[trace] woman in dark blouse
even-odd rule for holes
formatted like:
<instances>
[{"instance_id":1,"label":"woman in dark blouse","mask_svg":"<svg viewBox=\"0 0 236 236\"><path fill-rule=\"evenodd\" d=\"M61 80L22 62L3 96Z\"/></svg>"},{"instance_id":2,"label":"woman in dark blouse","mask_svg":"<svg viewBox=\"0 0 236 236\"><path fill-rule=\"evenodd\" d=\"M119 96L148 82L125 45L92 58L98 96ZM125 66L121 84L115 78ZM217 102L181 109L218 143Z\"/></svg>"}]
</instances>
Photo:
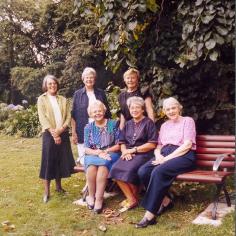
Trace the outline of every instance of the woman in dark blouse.
<instances>
[{"instance_id":1,"label":"woman in dark blouse","mask_svg":"<svg viewBox=\"0 0 236 236\"><path fill-rule=\"evenodd\" d=\"M125 72L123 76L125 84L126 84L126 90L121 93L118 98L121 110L120 121L120 128L121 130L124 126L125 122L131 119L132 119L127 103L128 98L132 97L133 96L137 96L143 98L145 102L145 116L149 117L150 119L154 121L154 116L153 105L151 96L148 91L142 93L140 89L139 88L139 83L140 75L139 71L133 68L131 68Z\"/></svg>"},{"instance_id":2,"label":"woman in dark blouse","mask_svg":"<svg viewBox=\"0 0 236 236\"><path fill-rule=\"evenodd\" d=\"M121 150L122 154L121 157L113 166L110 173L110 177L115 180L123 192L126 198L121 204L122 208L120 211L122 212L135 207L138 205L138 199L137 195L138 191L139 179L137 173L139 167L152 158L153 154L153 150L155 149L157 141L157 134L154 122L149 118L144 116L144 109L145 101L140 97L135 96L128 99L127 102L130 112L130 113L133 118L126 123L122 131L119 140L120 145L121 143Z\"/></svg>"}]
</instances>

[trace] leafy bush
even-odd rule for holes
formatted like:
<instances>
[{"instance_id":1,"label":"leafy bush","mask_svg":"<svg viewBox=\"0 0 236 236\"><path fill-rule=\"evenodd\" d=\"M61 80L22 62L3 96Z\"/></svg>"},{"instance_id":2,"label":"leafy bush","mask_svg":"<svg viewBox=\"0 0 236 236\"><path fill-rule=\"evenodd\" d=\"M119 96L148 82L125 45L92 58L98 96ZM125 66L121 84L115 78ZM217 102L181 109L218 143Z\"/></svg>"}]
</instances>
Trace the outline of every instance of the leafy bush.
<instances>
[{"instance_id":1,"label":"leafy bush","mask_svg":"<svg viewBox=\"0 0 236 236\"><path fill-rule=\"evenodd\" d=\"M22 137L33 137L39 134L40 130L40 126L38 116L37 109L36 105L34 105L25 110L11 111L9 112L7 120L4 121L0 123L0 128L4 134L13 135L15 134Z\"/></svg>"},{"instance_id":2,"label":"leafy bush","mask_svg":"<svg viewBox=\"0 0 236 236\"><path fill-rule=\"evenodd\" d=\"M113 120L118 118L120 109L118 99L118 95L120 94L121 90L118 86L114 86L112 82L111 81L108 85L107 90L106 88L106 93L108 100L109 105Z\"/></svg>"}]
</instances>

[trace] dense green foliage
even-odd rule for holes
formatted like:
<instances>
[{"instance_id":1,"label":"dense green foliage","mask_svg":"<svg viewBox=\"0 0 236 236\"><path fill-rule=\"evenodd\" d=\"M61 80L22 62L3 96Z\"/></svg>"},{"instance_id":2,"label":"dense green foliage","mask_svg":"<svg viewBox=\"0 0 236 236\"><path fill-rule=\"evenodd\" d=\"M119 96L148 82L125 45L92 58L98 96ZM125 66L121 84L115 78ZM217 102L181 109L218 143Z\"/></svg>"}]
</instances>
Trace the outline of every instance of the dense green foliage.
<instances>
[{"instance_id":1,"label":"dense green foliage","mask_svg":"<svg viewBox=\"0 0 236 236\"><path fill-rule=\"evenodd\" d=\"M157 1L153 0L145 1L141 0L119 1L110 0L104 1L97 0L83 1L75 1L80 15L89 21L93 18L99 30L98 36L101 40L101 46L106 52L106 65L115 72L126 65L138 67L142 73L142 86L149 84L154 98L156 111L160 118L161 112L160 105L163 98L173 95L177 96L184 106L186 114L193 116L198 122L199 131L219 132L233 132L232 125L226 126L222 123L213 123L224 114L233 122L234 96L234 31L235 27L234 16L235 4L233 0L221 1L200 0L194 1ZM209 129L209 124L213 125Z\"/></svg>"},{"instance_id":2,"label":"dense green foliage","mask_svg":"<svg viewBox=\"0 0 236 236\"><path fill-rule=\"evenodd\" d=\"M33 105L41 91L41 82L45 74L52 73L59 78L61 85L60 92L70 98L76 89L83 85L80 79L83 68L90 65L98 71L97 86L105 89L108 85L108 94L112 110L117 113L117 99L118 91L115 86L123 87L122 73L130 66L136 66L141 72L141 88L148 86L153 96L154 104L158 119L162 117L161 104L163 98L174 95L184 104L184 114L192 116L197 120L198 131L233 133L234 107L234 54L235 4L233 0L220 1L203 0L191 1L183 0L179 1L155 0L132 0L126 1L116 0L60 0L56 1L48 0L40 1L24 0L2 0L0 4L2 10L0 14L0 46L0 100L9 103L19 104L24 98ZM114 85L114 91L108 83L112 81ZM225 125L225 120L231 120Z\"/></svg>"}]
</instances>

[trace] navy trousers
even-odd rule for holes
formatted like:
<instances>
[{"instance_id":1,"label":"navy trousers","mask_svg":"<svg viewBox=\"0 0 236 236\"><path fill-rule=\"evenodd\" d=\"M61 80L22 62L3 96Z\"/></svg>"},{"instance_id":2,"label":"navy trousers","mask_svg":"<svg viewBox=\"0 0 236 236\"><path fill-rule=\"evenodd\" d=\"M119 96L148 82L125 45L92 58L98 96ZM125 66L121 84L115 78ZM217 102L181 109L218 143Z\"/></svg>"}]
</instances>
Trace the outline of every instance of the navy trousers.
<instances>
[{"instance_id":1,"label":"navy trousers","mask_svg":"<svg viewBox=\"0 0 236 236\"><path fill-rule=\"evenodd\" d=\"M142 201L141 204L144 208L154 214L156 214L161 205L162 201L171 185L177 175L193 170L195 167L195 151L190 151L182 156L177 157L166 162L160 165L155 166L151 162L156 158L154 158L139 168L138 173L140 180L146 187L146 192ZM161 150L161 155L166 156L174 151L179 146L170 145L166 145Z\"/></svg>"}]
</instances>

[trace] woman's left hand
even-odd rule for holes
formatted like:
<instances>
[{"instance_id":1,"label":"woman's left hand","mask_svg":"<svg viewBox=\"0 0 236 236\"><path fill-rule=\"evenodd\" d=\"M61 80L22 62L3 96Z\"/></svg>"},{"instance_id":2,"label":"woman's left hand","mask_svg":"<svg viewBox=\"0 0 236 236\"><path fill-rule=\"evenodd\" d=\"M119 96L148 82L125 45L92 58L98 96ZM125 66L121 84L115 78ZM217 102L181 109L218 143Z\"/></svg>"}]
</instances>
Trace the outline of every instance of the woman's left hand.
<instances>
[{"instance_id":1,"label":"woman's left hand","mask_svg":"<svg viewBox=\"0 0 236 236\"><path fill-rule=\"evenodd\" d=\"M159 165L165 162L166 161L164 157L162 156L160 156L153 161L152 162L153 165Z\"/></svg>"},{"instance_id":2,"label":"woman's left hand","mask_svg":"<svg viewBox=\"0 0 236 236\"><path fill-rule=\"evenodd\" d=\"M60 136L56 136L58 137L54 137L55 144L60 145L62 141Z\"/></svg>"},{"instance_id":3,"label":"woman's left hand","mask_svg":"<svg viewBox=\"0 0 236 236\"><path fill-rule=\"evenodd\" d=\"M98 156L103 159L107 160L111 160L111 158L109 154L107 152L103 151L98 155Z\"/></svg>"},{"instance_id":4,"label":"woman's left hand","mask_svg":"<svg viewBox=\"0 0 236 236\"><path fill-rule=\"evenodd\" d=\"M128 161L133 159L133 154L127 153L128 154L123 154L121 155L121 159L124 160Z\"/></svg>"}]
</instances>

